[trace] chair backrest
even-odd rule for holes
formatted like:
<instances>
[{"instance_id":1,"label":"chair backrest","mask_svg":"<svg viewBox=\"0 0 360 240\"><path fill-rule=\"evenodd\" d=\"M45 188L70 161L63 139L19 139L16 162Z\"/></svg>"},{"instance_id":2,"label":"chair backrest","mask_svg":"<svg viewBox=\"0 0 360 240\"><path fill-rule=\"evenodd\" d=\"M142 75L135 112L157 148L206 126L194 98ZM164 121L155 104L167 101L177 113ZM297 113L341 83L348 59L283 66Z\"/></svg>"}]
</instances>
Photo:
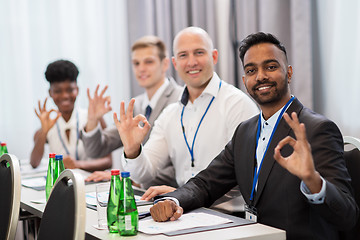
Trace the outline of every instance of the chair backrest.
<instances>
[{"instance_id":1,"label":"chair backrest","mask_svg":"<svg viewBox=\"0 0 360 240\"><path fill-rule=\"evenodd\" d=\"M21 194L21 183L19 162L15 155L9 154L3 154L0 159L0 212L0 239L14 240L19 217Z\"/></svg>"},{"instance_id":2,"label":"chair backrest","mask_svg":"<svg viewBox=\"0 0 360 240\"><path fill-rule=\"evenodd\" d=\"M40 225L39 230L38 240L44 239L45 240L50 239L54 240L61 239L68 239L81 240L85 238L85 223L86 219L85 216L86 212L85 189L84 179L80 174L68 169L63 171L55 183L50 195L43 214Z\"/></svg>"},{"instance_id":3,"label":"chair backrest","mask_svg":"<svg viewBox=\"0 0 360 240\"><path fill-rule=\"evenodd\" d=\"M352 180L351 182L354 192L355 200L358 206L360 207L360 139L354 137L348 136L344 136L344 145L348 145L350 144L354 146L355 148L351 150L347 151L344 152L344 156L346 163L347 168ZM345 239L360 239L360 216L357 221L356 225L351 231L347 232L346 233L346 237L342 238Z\"/></svg>"}]
</instances>

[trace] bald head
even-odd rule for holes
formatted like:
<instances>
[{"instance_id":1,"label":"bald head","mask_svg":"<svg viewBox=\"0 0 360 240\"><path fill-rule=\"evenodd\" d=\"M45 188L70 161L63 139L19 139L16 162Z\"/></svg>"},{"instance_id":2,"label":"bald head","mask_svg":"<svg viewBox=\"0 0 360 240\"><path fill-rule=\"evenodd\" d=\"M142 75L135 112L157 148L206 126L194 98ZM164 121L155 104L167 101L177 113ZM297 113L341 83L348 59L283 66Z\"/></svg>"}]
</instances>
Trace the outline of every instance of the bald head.
<instances>
[{"instance_id":1,"label":"bald head","mask_svg":"<svg viewBox=\"0 0 360 240\"><path fill-rule=\"evenodd\" d=\"M173 44L173 52L175 56L178 50L178 42L180 38L188 36L197 35L201 37L207 45L209 51L211 51L214 49L212 40L207 32L203 29L198 27L195 27L191 26L193 27L188 27L178 32L174 39Z\"/></svg>"}]
</instances>

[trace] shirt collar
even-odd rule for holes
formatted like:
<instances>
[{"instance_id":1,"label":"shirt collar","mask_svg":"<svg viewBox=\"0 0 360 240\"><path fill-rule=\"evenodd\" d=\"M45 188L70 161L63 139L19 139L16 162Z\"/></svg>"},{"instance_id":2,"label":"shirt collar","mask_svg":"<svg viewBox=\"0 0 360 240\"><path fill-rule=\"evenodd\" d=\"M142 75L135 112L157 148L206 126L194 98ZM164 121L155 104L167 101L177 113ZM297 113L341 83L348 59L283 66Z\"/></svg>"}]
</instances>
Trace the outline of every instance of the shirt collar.
<instances>
[{"instance_id":1,"label":"shirt collar","mask_svg":"<svg viewBox=\"0 0 360 240\"><path fill-rule=\"evenodd\" d=\"M148 96L145 92L145 97L142 106L142 108L144 111L149 104L152 109L154 109L156 106L158 101L169 84L170 84L168 78L165 78L164 82L158 89L152 97L150 101L148 97Z\"/></svg>"},{"instance_id":2,"label":"shirt collar","mask_svg":"<svg viewBox=\"0 0 360 240\"><path fill-rule=\"evenodd\" d=\"M214 73L213 71L213 75L208 84L200 96L207 95L213 96L216 97L219 91L219 85L221 80L215 71ZM181 99L180 101L183 105L187 105L189 98L189 94L188 89L186 86L181 97Z\"/></svg>"},{"instance_id":3,"label":"shirt collar","mask_svg":"<svg viewBox=\"0 0 360 240\"><path fill-rule=\"evenodd\" d=\"M286 104L281 108L267 120L265 120L263 116L262 111L261 111L260 115L261 113L261 124L262 128L264 128L264 124L267 123L272 128L274 128L277 120L282 110L285 106ZM288 105L284 112L287 110L292 103Z\"/></svg>"},{"instance_id":4,"label":"shirt collar","mask_svg":"<svg viewBox=\"0 0 360 240\"><path fill-rule=\"evenodd\" d=\"M71 116L67 123L63 118L64 117L60 117L57 122L59 123L62 128L67 129L71 129L71 127L73 127L77 121L77 110L75 110L75 106L74 108L71 115Z\"/></svg>"}]
</instances>

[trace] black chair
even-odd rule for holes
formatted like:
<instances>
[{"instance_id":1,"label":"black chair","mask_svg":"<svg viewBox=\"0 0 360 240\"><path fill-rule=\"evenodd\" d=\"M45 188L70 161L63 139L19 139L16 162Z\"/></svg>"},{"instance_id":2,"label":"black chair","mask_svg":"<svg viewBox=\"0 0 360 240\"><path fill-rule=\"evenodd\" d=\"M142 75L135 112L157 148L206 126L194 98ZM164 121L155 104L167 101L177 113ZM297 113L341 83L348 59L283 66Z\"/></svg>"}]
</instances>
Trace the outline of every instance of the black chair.
<instances>
[{"instance_id":1,"label":"black chair","mask_svg":"<svg viewBox=\"0 0 360 240\"><path fill-rule=\"evenodd\" d=\"M356 204L360 207L360 139L358 139L354 137L348 136L344 136L344 145L353 145L354 149L350 150L344 152L344 156L348 170L352 180L351 182L354 192ZM342 239L346 239L350 240L355 239L357 240L360 239L360 216L357 221L356 226L351 230L346 232L342 238Z\"/></svg>"},{"instance_id":2,"label":"black chair","mask_svg":"<svg viewBox=\"0 0 360 240\"><path fill-rule=\"evenodd\" d=\"M72 239L77 240L81 240L85 238L85 216L86 212L85 189L84 179L80 174L68 169L63 171L57 180L51 192L42 217L39 230L38 240L49 240L47 239L56 240L68 240Z\"/></svg>"},{"instance_id":3,"label":"black chair","mask_svg":"<svg viewBox=\"0 0 360 240\"><path fill-rule=\"evenodd\" d=\"M19 217L20 204L21 196L21 183L19 162L15 155L9 154L3 154L0 159L0 211L0 239L14 240Z\"/></svg>"}]
</instances>

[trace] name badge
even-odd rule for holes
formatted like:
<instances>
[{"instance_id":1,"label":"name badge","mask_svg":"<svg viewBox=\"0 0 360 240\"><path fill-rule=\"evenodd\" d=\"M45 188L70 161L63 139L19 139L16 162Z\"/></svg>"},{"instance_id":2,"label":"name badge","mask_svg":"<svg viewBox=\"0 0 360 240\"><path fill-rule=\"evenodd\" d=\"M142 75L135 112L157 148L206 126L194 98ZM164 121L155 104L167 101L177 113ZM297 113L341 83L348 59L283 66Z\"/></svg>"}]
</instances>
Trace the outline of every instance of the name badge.
<instances>
[{"instance_id":1,"label":"name badge","mask_svg":"<svg viewBox=\"0 0 360 240\"><path fill-rule=\"evenodd\" d=\"M255 222L257 222L257 210L254 206L250 206L246 204L245 207L245 219Z\"/></svg>"}]
</instances>

